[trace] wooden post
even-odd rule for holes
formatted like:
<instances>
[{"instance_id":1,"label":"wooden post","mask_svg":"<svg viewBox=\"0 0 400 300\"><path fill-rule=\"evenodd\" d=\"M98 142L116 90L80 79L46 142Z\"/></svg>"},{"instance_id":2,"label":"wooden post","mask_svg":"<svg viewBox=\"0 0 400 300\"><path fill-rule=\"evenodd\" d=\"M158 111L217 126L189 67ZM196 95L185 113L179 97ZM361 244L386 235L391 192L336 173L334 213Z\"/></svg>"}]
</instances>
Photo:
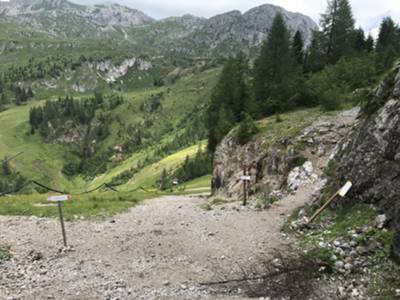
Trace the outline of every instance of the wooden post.
<instances>
[{"instance_id":1,"label":"wooden post","mask_svg":"<svg viewBox=\"0 0 400 300\"><path fill-rule=\"evenodd\" d=\"M332 203L334 199L338 196L338 192L336 192L320 209L312 216L308 222L308 224L312 223L327 207L330 203Z\"/></svg>"},{"instance_id":2,"label":"wooden post","mask_svg":"<svg viewBox=\"0 0 400 300\"><path fill-rule=\"evenodd\" d=\"M243 193L244 195L243 206L246 206L247 204L247 180L243 180ZM243 172L244 176L247 176L247 169L245 165L243 168Z\"/></svg>"},{"instance_id":3,"label":"wooden post","mask_svg":"<svg viewBox=\"0 0 400 300\"><path fill-rule=\"evenodd\" d=\"M349 191L352 188L352 184L353 185L351 181L347 181L345 185L338 191L321 207L311 218L308 222L308 224L312 223L328 206L328 205L334 201L336 197L340 196L340 197L344 198Z\"/></svg>"},{"instance_id":4,"label":"wooden post","mask_svg":"<svg viewBox=\"0 0 400 300\"><path fill-rule=\"evenodd\" d=\"M57 201L58 205L60 220L62 232L63 240L64 247L67 247L67 241L65 228L64 221L63 213L62 208L62 203L61 201Z\"/></svg>"}]
</instances>

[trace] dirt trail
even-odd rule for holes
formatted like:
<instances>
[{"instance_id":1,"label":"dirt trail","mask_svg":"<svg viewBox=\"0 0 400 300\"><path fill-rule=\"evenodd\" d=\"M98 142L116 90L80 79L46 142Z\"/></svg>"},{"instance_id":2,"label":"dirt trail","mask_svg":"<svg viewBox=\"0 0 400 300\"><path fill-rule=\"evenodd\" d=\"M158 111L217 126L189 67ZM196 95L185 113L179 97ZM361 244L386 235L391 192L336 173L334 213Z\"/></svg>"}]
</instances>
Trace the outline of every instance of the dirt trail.
<instances>
[{"instance_id":1,"label":"dirt trail","mask_svg":"<svg viewBox=\"0 0 400 300\"><path fill-rule=\"evenodd\" d=\"M229 299L229 297L211 295L200 283L218 280L218 273L229 273L238 265L245 266L253 262L258 255L269 256L276 249L283 251L284 247L295 242L281 232L281 227L293 210L309 201L320 175L341 135L348 131L355 120L358 110L354 109L335 116L321 118L308 128L305 135L310 146L306 157L313 162L316 178L308 182L294 194L283 199L267 210L260 211L242 207L239 203L227 205L225 209L218 208L208 211L201 207L210 200L205 197L169 196L147 201L110 220L98 222L80 220L66 223L69 241L74 251L60 252L61 239L60 226L57 219L46 219L19 217L0 217L0 242L11 246L13 259L0 266L0 299L217 299Z\"/></svg>"},{"instance_id":2,"label":"dirt trail","mask_svg":"<svg viewBox=\"0 0 400 300\"><path fill-rule=\"evenodd\" d=\"M0 299L196 299L215 299L216 295L209 295L207 291L200 287L199 283L215 279L215 272L221 269L230 271L237 262L244 265L260 254L267 254L274 249L279 249L292 242L280 230L287 216L296 208L308 201L312 192L312 186L308 185L294 195L287 197L268 210L258 211L241 207L238 202L236 207L207 211L200 207L209 201L206 197L170 196L147 201L125 213L105 222L76 221L66 223L68 238L75 250L60 254L58 250L61 243L59 220L18 217L0 217L0 242L11 246L13 256L12 260L0 266ZM36 253L29 253L33 250L42 254L42 258Z\"/></svg>"}]
</instances>

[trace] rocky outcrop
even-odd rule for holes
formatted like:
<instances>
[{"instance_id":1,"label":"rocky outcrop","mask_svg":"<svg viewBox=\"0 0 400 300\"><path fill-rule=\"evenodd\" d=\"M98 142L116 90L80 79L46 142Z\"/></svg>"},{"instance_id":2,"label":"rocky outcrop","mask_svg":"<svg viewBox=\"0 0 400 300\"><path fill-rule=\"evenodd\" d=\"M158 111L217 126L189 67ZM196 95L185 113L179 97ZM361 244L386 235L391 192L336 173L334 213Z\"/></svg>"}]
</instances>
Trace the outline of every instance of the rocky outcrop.
<instances>
[{"instance_id":1,"label":"rocky outcrop","mask_svg":"<svg viewBox=\"0 0 400 300\"><path fill-rule=\"evenodd\" d=\"M265 5L254 8L243 14L239 11L228 12L207 19L188 15L181 17L173 17L158 21L154 20L138 10L116 4L109 4L90 6L77 5L66 0L12 0L8 2L0 1L0 16L24 26L29 27L29 32L54 37L88 38L103 37L112 38L114 43L129 41L129 48L133 47L141 53L151 53L155 55L164 55L171 52L177 54L195 56L211 55L219 57L236 54L239 49L249 53L253 58L267 36L271 28L274 17L278 13L282 14L292 34L298 30L302 32L306 45L310 40L311 32L318 28L316 23L310 18L302 14L290 12L280 7L272 5ZM25 29L21 34L27 34Z\"/></svg>"},{"instance_id":2,"label":"rocky outcrop","mask_svg":"<svg viewBox=\"0 0 400 300\"><path fill-rule=\"evenodd\" d=\"M119 64L115 64L110 60L102 61L94 63L89 64L89 67L96 70L101 77L105 79L105 81L109 83L114 82L121 77L128 73L129 69L134 68L140 71L146 71L152 68L152 63L144 59L138 58L129 58L131 59L126 59Z\"/></svg>"},{"instance_id":3,"label":"rocky outcrop","mask_svg":"<svg viewBox=\"0 0 400 300\"><path fill-rule=\"evenodd\" d=\"M152 23L154 20L142 12L138 10L111 3L102 5L88 6L78 5L66 0L11 0L7 2L0 1L0 15L4 16L21 24L29 26L30 29L35 29L53 35L61 36L86 37L100 36L106 32L115 32L117 28L130 28Z\"/></svg>"},{"instance_id":4,"label":"rocky outcrop","mask_svg":"<svg viewBox=\"0 0 400 300\"><path fill-rule=\"evenodd\" d=\"M230 197L237 197L242 195L242 183L240 179L244 172L245 167L251 176L250 189L252 194L262 194L266 196L278 194L285 187L292 190L296 190L305 184L314 183L318 187L319 176L322 172L339 142L352 126L358 113L358 108L333 116L324 116L314 122L310 121L309 126L299 130L300 134L281 140L273 145L269 145L269 138L268 133L257 138L245 145L239 145L235 140L235 130L226 136L217 148L215 153L212 183L213 194L221 194Z\"/></svg>"},{"instance_id":5,"label":"rocky outcrop","mask_svg":"<svg viewBox=\"0 0 400 300\"><path fill-rule=\"evenodd\" d=\"M397 233L393 245L393 251L395 258L400 261L400 212L399 208L400 182L400 97L399 93L400 87L400 65L390 76L375 89L373 99L366 105L367 109L359 123L344 141L336 158L337 162L337 186L348 180L353 181L353 187L348 197L343 200L344 205L352 205L358 202L368 202L376 204L381 212L385 214L394 225ZM371 107L376 108L376 112L371 111Z\"/></svg>"},{"instance_id":6,"label":"rocky outcrop","mask_svg":"<svg viewBox=\"0 0 400 300\"><path fill-rule=\"evenodd\" d=\"M204 44L208 45L211 51L219 51L233 48L244 44L250 49L260 47L267 36L272 26L273 20L277 13L281 13L289 29L294 34L298 29L302 34L306 44L311 40L311 33L318 28L315 22L310 18L302 14L289 12L281 7L267 4L254 8L243 14L239 11L233 11L218 15L207 20L196 30L190 38L197 44Z\"/></svg>"}]
</instances>

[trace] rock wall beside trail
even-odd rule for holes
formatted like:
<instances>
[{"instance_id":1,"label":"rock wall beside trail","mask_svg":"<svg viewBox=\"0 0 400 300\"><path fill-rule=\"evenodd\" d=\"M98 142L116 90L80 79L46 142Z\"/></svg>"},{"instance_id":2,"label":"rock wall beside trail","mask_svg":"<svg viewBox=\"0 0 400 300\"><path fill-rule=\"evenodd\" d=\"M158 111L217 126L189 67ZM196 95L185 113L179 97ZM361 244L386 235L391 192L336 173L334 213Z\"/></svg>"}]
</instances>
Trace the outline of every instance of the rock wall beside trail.
<instances>
[{"instance_id":1,"label":"rock wall beside trail","mask_svg":"<svg viewBox=\"0 0 400 300\"><path fill-rule=\"evenodd\" d=\"M317 182L331 155L339 142L347 133L353 124L358 114L358 108L331 116L324 116L314 122L310 121L311 125L302 130L299 135L289 138L283 139L271 146L268 143L268 138L262 135L254 139L246 145L239 145L235 140L235 130L229 133L218 146L215 153L212 183L213 195L217 194L230 197L241 197L243 186L240 177L243 173L243 166L247 167L251 176L250 189L250 194L260 194L264 196L280 194L284 187L294 190L306 183L315 182L317 187ZM283 127L289 124L282 124Z\"/></svg>"},{"instance_id":2,"label":"rock wall beside trail","mask_svg":"<svg viewBox=\"0 0 400 300\"><path fill-rule=\"evenodd\" d=\"M369 202L377 204L381 212L386 214L396 228L396 235L393 245L393 255L400 263L400 212L399 208L400 198L400 66L398 66L391 75L375 89L373 98L365 108L371 111L371 107L376 107L376 112L368 114L364 112L361 122L356 126L344 141L336 158L337 162L337 186L348 180L353 181L353 187L348 197L343 200L345 204L350 205L360 202Z\"/></svg>"}]
</instances>

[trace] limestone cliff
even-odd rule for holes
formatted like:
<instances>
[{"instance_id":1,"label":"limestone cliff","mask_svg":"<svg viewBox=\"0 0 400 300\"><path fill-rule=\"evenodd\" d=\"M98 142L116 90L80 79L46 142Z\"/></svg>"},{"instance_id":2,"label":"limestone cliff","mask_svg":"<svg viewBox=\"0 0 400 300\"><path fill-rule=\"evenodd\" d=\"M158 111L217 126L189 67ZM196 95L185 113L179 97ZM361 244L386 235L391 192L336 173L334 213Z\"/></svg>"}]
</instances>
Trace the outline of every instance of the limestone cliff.
<instances>
[{"instance_id":1,"label":"limestone cliff","mask_svg":"<svg viewBox=\"0 0 400 300\"><path fill-rule=\"evenodd\" d=\"M321 179L322 172L339 142L352 126L358 113L358 108L330 116L314 116L312 112L305 111L300 118L301 112L293 113L283 116L283 122L276 122L274 117L267 119L266 128L250 142L245 145L239 145L235 139L235 130L228 134L218 146L215 152L212 184L214 194L220 194L230 197L240 197L242 193L242 183L239 178L243 173L243 167L247 168L251 176L250 189L250 194L266 196L279 194L284 190L294 190L298 188L304 183L315 182L316 186ZM285 130L293 131L288 135Z\"/></svg>"},{"instance_id":2,"label":"limestone cliff","mask_svg":"<svg viewBox=\"0 0 400 300\"><path fill-rule=\"evenodd\" d=\"M395 227L397 231L393 246L393 253L396 259L400 261L400 207L399 203L400 187L400 66L397 66L393 71L374 91L371 99L366 105L360 121L344 141L335 159L337 163L337 171L336 182L337 186L350 179L354 185L349 196L345 200L345 205L352 205L358 202L368 202L376 204L382 213L386 214L389 220Z\"/></svg>"}]
</instances>

